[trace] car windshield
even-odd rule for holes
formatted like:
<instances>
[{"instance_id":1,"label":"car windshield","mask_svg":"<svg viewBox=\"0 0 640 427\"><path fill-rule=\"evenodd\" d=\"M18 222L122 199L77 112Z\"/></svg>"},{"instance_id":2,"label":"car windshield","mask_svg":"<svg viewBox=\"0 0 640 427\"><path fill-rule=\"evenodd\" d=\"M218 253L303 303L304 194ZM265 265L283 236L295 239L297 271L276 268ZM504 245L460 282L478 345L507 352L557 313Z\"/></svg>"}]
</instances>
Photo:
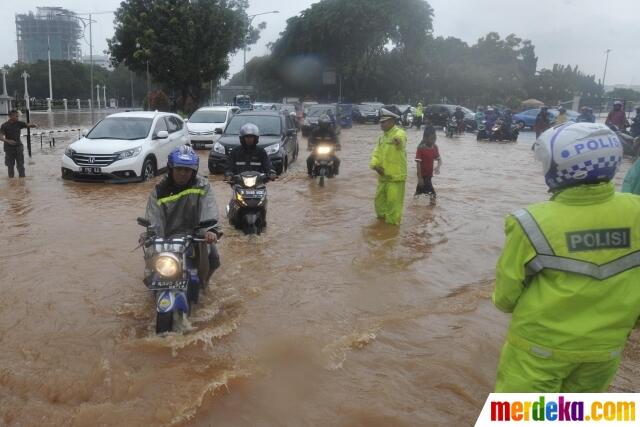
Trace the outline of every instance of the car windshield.
<instances>
[{"instance_id":1,"label":"car windshield","mask_svg":"<svg viewBox=\"0 0 640 427\"><path fill-rule=\"evenodd\" d=\"M375 112L376 110L376 108L370 105L360 105L356 107L362 112Z\"/></svg>"},{"instance_id":2,"label":"car windshield","mask_svg":"<svg viewBox=\"0 0 640 427\"><path fill-rule=\"evenodd\" d=\"M222 111L200 110L193 113L193 114L189 119L189 123L223 123L226 121L227 111Z\"/></svg>"},{"instance_id":3,"label":"car windshield","mask_svg":"<svg viewBox=\"0 0 640 427\"><path fill-rule=\"evenodd\" d=\"M335 113L335 108L331 106L325 106L321 107L315 107L309 110L308 116L314 117L318 117L324 114L328 114L328 110L331 110L334 115Z\"/></svg>"},{"instance_id":4,"label":"car windshield","mask_svg":"<svg viewBox=\"0 0 640 427\"><path fill-rule=\"evenodd\" d=\"M257 126L260 131L260 135L271 136L276 135L280 135L281 129L281 122L280 117L267 115L261 116L255 115L237 115L232 118L225 131L225 135L238 135L240 129L244 124L251 123Z\"/></svg>"},{"instance_id":5,"label":"car windshield","mask_svg":"<svg viewBox=\"0 0 640 427\"><path fill-rule=\"evenodd\" d=\"M146 138L149 133L153 119L140 117L107 117L98 123L85 137L89 139L110 139L133 140Z\"/></svg>"}]
</instances>

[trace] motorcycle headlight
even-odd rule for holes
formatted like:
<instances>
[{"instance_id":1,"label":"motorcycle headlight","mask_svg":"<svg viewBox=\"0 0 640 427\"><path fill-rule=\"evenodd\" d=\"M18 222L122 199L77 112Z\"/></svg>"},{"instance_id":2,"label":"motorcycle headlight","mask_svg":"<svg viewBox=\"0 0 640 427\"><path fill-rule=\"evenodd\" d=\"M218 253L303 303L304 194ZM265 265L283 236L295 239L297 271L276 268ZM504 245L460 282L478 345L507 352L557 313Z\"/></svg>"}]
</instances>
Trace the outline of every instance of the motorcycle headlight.
<instances>
[{"instance_id":1,"label":"motorcycle headlight","mask_svg":"<svg viewBox=\"0 0 640 427\"><path fill-rule=\"evenodd\" d=\"M265 150L268 155L272 155L278 153L278 152L280 148L280 144L276 143L278 144L275 144L265 147Z\"/></svg>"},{"instance_id":2,"label":"motorcycle headlight","mask_svg":"<svg viewBox=\"0 0 640 427\"><path fill-rule=\"evenodd\" d=\"M71 158L73 158L73 156L75 153L75 152L72 148L68 147L65 150L64 154L68 157Z\"/></svg>"},{"instance_id":3,"label":"motorcycle headlight","mask_svg":"<svg viewBox=\"0 0 640 427\"><path fill-rule=\"evenodd\" d=\"M118 156L116 160L120 160L128 158L134 157L140 154L142 150L142 146L122 151L114 153L114 154L119 155Z\"/></svg>"},{"instance_id":4,"label":"motorcycle headlight","mask_svg":"<svg viewBox=\"0 0 640 427\"><path fill-rule=\"evenodd\" d=\"M220 143L219 142L215 142L213 146L213 151L220 154L225 154L225 150L224 146Z\"/></svg>"},{"instance_id":5,"label":"motorcycle headlight","mask_svg":"<svg viewBox=\"0 0 640 427\"><path fill-rule=\"evenodd\" d=\"M316 150L317 154L322 155L326 155L331 153L333 149L333 147L328 145L321 145L316 148Z\"/></svg>"},{"instance_id":6,"label":"motorcycle headlight","mask_svg":"<svg viewBox=\"0 0 640 427\"><path fill-rule=\"evenodd\" d=\"M242 177L244 186L248 188L254 187L256 184L257 180L257 176L253 176L249 177Z\"/></svg>"},{"instance_id":7,"label":"motorcycle headlight","mask_svg":"<svg viewBox=\"0 0 640 427\"><path fill-rule=\"evenodd\" d=\"M173 278L177 276L181 273L180 262L177 256L171 253L160 253L155 259L154 264L154 268L157 273L164 278Z\"/></svg>"}]
</instances>

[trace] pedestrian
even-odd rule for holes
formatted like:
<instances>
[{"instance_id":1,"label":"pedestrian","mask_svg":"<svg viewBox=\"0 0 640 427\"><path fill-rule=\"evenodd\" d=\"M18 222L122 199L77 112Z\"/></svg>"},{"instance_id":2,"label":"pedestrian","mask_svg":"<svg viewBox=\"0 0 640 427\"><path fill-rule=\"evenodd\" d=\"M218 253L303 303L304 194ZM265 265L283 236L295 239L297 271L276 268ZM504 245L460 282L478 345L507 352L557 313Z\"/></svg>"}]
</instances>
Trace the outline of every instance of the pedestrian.
<instances>
[{"instance_id":1,"label":"pedestrian","mask_svg":"<svg viewBox=\"0 0 640 427\"><path fill-rule=\"evenodd\" d=\"M434 174L439 175L442 162L436 142L436 136L435 129L431 124L429 120L427 120L422 140L417 148L415 159L417 168L418 182L414 196L415 199L421 194L425 194L430 196L430 200L433 204L436 199L436 192L432 184L432 179ZM434 162L437 161L437 165L434 170Z\"/></svg>"},{"instance_id":2,"label":"pedestrian","mask_svg":"<svg viewBox=\"0 0 640 427\"><path fill-rule=\"evenodd\" d=\"M535 204L507 216L505 226L506 239L502 253L497 263L495 287L492 299L497 308L512 315L506 341L502 349L497 373L496 392L606 392L616 374L621 355L629 334L640 317L640 239L637 231L640 227L640 197L616 192L613 179L622 159L622 147L615 134L602 124L570 122L544 132L536 142L535 157L543 163L546 184L552 194L549 201ZM600 144L585 151L583 143L593 141L615 141L610 144Z\"/></svg>"},{"instance_id":3,"label":"pedestrian","mask_svg":"<svg viewBox=\"0 0 640 427\"><path fill-rule=\"evenodd\" d=\"M400 225L403 210L407 169L406 143L407 139L405 131L396 125L396 121L400 117L383 107L380 111L380 126L383 131L373 152L369 167L378 173L378 182L374 204L377 217L389 224Z\"/></svg>"},{"instance_id":4,"label":"pedestrian","mask_svg":"<svg viewBox=\"0 0 640 427\"><path fill-rule=\"evenodd\" d=\"M21 141L21 130L25 128L32 128L37 126L34 124L29 124L18 120L18 110L11 110L9 113L9 120L0 126L0 139L4 142L3 146L5 153L5 164L8 169L8 177L13 179L15 172L14 167L17 166L19 177L25 177L24 158L24 147Z\"/></svg>"},{"instance_id":5,"label":"pedestrian","mask_svg":"<svg viewBox=\"0 0 640 427\"><path fill-rule=\"evenodd\" d=\"M420 102L417 103L414 120L414 124L419 131L423 123L424 111L423 104Z\"/></svg>"},{"instance_id":6,"label":"pedestrian","mask_svg":"<svg viewBox=\"0 0 640 427\"><path fill-rule=\"evenodd\" d=\"M595 122L595 118L589 108L585 106L581 107L581 112L579 116L577 117L576 122L580 123L581 122L588 122L593 123Z\"/></svg>"},{"instance_id":7,"label":"pedestrian","mask_svg":"<svg viewBox=\"0 0 640 427\"><path fill-rule=\"evenodd\" d=\"M566 113L566 109L563 107L559 107L558 112L559 110L559 113L555 120L555 125L563 124L564 123L568 121L569 119Z\"/></svg>"},{"instance_id":8,"label":"pedestrian","mask_svg":"<svg viewBox=\"0 0 640 427\"><path fill-rule=\"evenodd\" d=\"M536 139L545 131L551 127L551 123L548 111L548 107L542 106L535 120L534 126L534 130L536 133Z\"/></svg>"}]
</instances>

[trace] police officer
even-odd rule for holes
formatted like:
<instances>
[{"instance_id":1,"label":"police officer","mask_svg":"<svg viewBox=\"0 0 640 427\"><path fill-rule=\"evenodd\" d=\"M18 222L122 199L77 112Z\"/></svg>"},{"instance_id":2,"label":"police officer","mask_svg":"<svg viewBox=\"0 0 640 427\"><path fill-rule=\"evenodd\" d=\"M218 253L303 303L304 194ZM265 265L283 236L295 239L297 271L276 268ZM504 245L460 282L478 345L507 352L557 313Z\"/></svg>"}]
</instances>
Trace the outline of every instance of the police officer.
<instances>
[{"instance_id":1,"label":"police officer","mask_svg":"<svg viewBox=\"0 0 640 427\"><path fill-rule=\"evenodd\" d=\"M640 316L640 197L616 192L612 180L622 159L622 146L617 135L601 124L569 122L545 131L535 143L535 157L542 162L546 181L552 195L549 201L535 204L515 212L506 218L506 242L497 265L495 288L492 298L497 308L513 315L498 367L496 392L605 392L615 376L627 337Z\"/></svg>"},{"instance_id":2,"label":"police officer","mask_svg":"<svg viewBox=\"0 0 640 427\"><path fill-rule=\"evenodd\" d=\"M5 154L5 164L8 169L8 177L13 179L15 172L13 167L17 166L19 177L25 177L24 158L24 147L20 139L21 135L21 130L28 127L32 128L37 126L34 124L29 124L18 120L18 110L13 110L9 112L9 120L0 126L0 138L4 143L3 147Z\"/></svg>"},{"instance_id":3,"label":"police officer","mask_svg":"<svg viewBox=\"0 0 640 427\"><path fill-rule=\"evenodd\" d=\"M383 107L380 111L380 126L384 133L380 137L371 157L370 168L379 173L374 205L377 217L389 224L399 225L402 217L407 171L406 145L407 139L406 132L395 124L399 116Z\"/></svg>"}]
</instances>

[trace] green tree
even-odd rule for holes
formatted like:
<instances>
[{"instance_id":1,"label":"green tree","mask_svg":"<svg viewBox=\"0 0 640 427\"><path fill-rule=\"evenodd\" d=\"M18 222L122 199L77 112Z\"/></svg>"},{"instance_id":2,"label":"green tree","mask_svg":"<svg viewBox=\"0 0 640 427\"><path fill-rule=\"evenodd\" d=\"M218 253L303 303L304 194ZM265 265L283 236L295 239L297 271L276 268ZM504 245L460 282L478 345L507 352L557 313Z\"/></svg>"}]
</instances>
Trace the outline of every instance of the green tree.
<instances>
[{"instance_id":1,"label":"green tree","mask_svg":"<svg viewBox=\"0 0 640 427\"><path fill-rule=\"evenodd\" d=\"M203 83L211 80L216 81L222 77L226 77L229 65L229 54L243 46L247 20L245 12L247 1L221 0L126 0L115 13L115 33L112 39L108 41L110 53L114 62L125 64L128 68L141 73L146 72L147 64L154 80L168 88L175 89L180 95L179 103L183 108L188 98L192 98L194 106L198 107L202 93ZM253 28L249 31L249 42L256 39L257 29Z\"/></svg>"}]
</instances>

